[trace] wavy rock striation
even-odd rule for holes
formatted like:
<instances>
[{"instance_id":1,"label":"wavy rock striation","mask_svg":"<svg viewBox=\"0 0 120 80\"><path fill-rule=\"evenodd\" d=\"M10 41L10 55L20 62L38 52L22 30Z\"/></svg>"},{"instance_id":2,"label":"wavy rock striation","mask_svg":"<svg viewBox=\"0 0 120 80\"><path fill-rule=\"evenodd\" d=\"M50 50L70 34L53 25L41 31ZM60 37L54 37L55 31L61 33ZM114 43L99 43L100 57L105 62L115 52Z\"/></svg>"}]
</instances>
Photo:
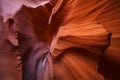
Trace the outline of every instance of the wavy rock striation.
<instances>
[{"instance_id":1,"label":"wavy rock striation","mask_svg":"<svg viewBox=\"0 0 120 80\"><path fill-rule=\"evenodd\" d=\"M120 54L119 56L120 51L119 47L120 37L119 27L120 23L119 24L120 18L119 14L120 12L120 0L92 0L94 1L88 0L51 0L43 5L41 1L30 0L21 3L23 6L18 5L19 9L17 8L13 10L14 14L9 12L12 16L12 20L15 22L10 29L10 24L9 17L5 12L5 8L9 9L8 6L12 7L17 5L12 4L8 1L3 1L5 5L6 3L10 5L2 7L0 4L0 10L2 13L0 19L0 37L0 52L0 64L3 64L0 67L0 79L3 80L19 80L17 79L24 80L119 80L120 78ZM4 21L6 18L7 22L5 24ZM32 7L28 7L29 4ZM22 71L22 76L20 75ZM15 42L18 41L18 45L17 42ZM16 67L18 68L13 68Z\"/></svg>"}]
</instances>

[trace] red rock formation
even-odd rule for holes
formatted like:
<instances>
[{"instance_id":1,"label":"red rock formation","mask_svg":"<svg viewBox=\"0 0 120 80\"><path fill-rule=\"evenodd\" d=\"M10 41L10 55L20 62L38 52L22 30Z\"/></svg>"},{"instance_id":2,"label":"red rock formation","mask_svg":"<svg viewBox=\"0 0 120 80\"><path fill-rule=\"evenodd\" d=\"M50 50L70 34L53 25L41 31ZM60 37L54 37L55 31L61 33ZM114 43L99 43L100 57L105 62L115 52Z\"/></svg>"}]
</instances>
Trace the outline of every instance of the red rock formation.
<instances>
[{"instance_id":1,"label":"red rock formation","mask_svg":"<svg viewBox=\"0 0 120 80\"><path fill-rule=\"evenodd\" d=\"M25 6L22 6L21 10L15 15L15 18L18 24L19 30L18 28L19 35L18 39L19 41L20 51L22 56L23 66L23 79L26 80L37 80L41 79L42 80L48 80L52 78L53 76L51 68L52 68L51 66L50 49L50 37L48 25L48 21L50 14L49 10L50 9L44 8L50 6L47 3L45 7L41 6L36 8L29 8ZM44 16L44 20L43 18ZM22 17L19 17L20 16Z\"/></svg>"},{"instance_id":2,"label":"red rock formation","mask_svg":"<svg viewBox=\"0 0 120 80\"><path fill-rule=\"evenodd\" d=\"M94 1L88 0L52 0L48 3L44 4L44 6L40 6L35 8L24 6L27 5L31 5L32 7L32 4L24 4L20 9L14 16L13 18L18 28L18 34L19 50L21 54L22 61L23 67L22 65L23 71L23 80L79 80L119 80L120 78L120 57L119 55L120 51L119 47L120 37L119 27L120 15L119 17L120 9L120 1L118 0L92 0ZM3 27L1 27L3 23L2 19L1 17L0 30L0 36L2 36L0 40L2 40L0 44L2 44L3 38L5 38L5 36L3 36L2 31L4 31ZM13 39L14 40L16 39L9 37L11 38L6 38L14 45ZM13 67L16 66L15 61L12 61L15 65L9 65ZM1 58L6 59L4 58L10 59L7 57L0 56ZM1 45L0 48L4 48L3 50L7 49ZM15 60L15 57L10 57L10 58ZM4 70L2 69L4 68L0 67L0 71ZM1 9L0 7L0 11L3 9L4 11L4 8ZM8 65L9 64L5 64L1 63L4 65ZM2 76L0 76L0 79L2 79ZM9 45L7 44L3 43L5 44L3 45ZM10 72L6 70L5 72ZM32 0L29 2L32 3ZM40 4L39 2L37 5ZM6 53L9 54L9 52ZM16 12L17 8L15 11ZM5 14L4 17L6 16ZM15 48L10 48L13 49ZM17 73L12 73L15 74Z\"/></svg>"},{"instance_id":3,"label":"red rock formation","mask_svg":"<svg viewBox=\"0 0 120 80\"><path fill-rule=\"evenodd\" d=\"M10 19L5 23L3 25L3 21L1 17L1 21L0 25L1 24L0 28L1 26L0 34L1 32L0 37L0 80L21 80L22 67L19 67L22 65L18 63L22 63L19 61L21 60L16 58L19 58L15 56L18 54L19 54L18 47L16 39L16 31L15 27L14 23L15 24L13 20L11 19Z\"/></svg>"}]
</instances>

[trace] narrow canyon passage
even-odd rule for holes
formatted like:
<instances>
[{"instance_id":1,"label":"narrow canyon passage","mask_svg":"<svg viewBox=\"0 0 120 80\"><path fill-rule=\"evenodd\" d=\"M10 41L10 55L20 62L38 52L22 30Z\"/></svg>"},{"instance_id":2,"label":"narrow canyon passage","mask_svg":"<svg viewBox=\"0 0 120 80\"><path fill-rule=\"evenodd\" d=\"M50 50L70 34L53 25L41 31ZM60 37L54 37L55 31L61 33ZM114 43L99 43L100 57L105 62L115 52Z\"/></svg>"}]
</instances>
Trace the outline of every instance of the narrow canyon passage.
<instances>
[{"instance_id":1,"label":"narrow canyon passage","mask_svg":"<svg viewBox=\"0 0 120 80\"><path fill-rule=\"evenodd\" d=\"M119 80L120 78L120 26L119 28L120 22L120 1L118 0L60 0L12 0L1 0L0 3L0 80Z\"/></svg>"}]
</instances>

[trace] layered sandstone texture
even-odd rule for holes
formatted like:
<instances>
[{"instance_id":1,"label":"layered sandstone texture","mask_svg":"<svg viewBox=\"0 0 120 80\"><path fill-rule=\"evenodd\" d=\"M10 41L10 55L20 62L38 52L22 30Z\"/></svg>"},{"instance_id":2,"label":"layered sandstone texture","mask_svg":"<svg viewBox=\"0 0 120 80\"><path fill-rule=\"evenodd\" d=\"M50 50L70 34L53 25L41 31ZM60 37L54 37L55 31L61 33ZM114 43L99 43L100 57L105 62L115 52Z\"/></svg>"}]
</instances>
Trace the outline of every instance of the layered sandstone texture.
<instances>
[{"instance_id":1,"label":"layered sandstone texture","mask_svg":"<svg viewBox=\"0 0 120 80\"><path fill-rule=\"evenodd\" d=\"M0 80L120 80L120 22L120 0L1 0L0 3Z\"/></svg>"}]
</instances>

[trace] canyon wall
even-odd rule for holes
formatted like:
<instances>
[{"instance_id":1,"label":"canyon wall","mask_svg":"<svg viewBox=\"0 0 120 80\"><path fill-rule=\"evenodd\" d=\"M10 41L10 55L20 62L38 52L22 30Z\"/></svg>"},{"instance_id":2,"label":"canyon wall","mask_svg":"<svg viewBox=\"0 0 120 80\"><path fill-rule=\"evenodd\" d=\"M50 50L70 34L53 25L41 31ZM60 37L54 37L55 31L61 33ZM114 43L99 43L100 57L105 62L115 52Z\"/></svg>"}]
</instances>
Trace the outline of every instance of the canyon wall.
<instances>
[{"instance_id":1,"label":"canyon wall","mask_svg":"<svg viewBox=\"0 0 120 80\"><path fill-rule=\"evenodd\" d=\"M3 80L16 80L54 80L120 80L120 48L119 50L120 44L120 26L119 28L120 22L120 0L92 0L94 1L88 0L51 0L51 1L43 5L36 7L29 7L25 4L20 7L15 13L12 17L12 20L16 23L14 23L17 29L17 35L13 35L9 29L9 18L5 23L3 19L5 15L1 15L0 20L0 37L0 45L1 43L0 50L0 64L4 65L0 67L0 79ZM19 41L16 47L15 40ZM15 36L13 37L6 37L7 36ZM4 56L2 51L5 51ZM15 55L19 52L18 56ZM19 64L22 66L17 66ZM10 51L7 49L10 48ZM0 11L2 11L1 7ZM3 42L6 41L8 42ZM13 68L16 67L18 68ZM5 78L6 75L6 79Z\"/></svg>"}]
</instances>

